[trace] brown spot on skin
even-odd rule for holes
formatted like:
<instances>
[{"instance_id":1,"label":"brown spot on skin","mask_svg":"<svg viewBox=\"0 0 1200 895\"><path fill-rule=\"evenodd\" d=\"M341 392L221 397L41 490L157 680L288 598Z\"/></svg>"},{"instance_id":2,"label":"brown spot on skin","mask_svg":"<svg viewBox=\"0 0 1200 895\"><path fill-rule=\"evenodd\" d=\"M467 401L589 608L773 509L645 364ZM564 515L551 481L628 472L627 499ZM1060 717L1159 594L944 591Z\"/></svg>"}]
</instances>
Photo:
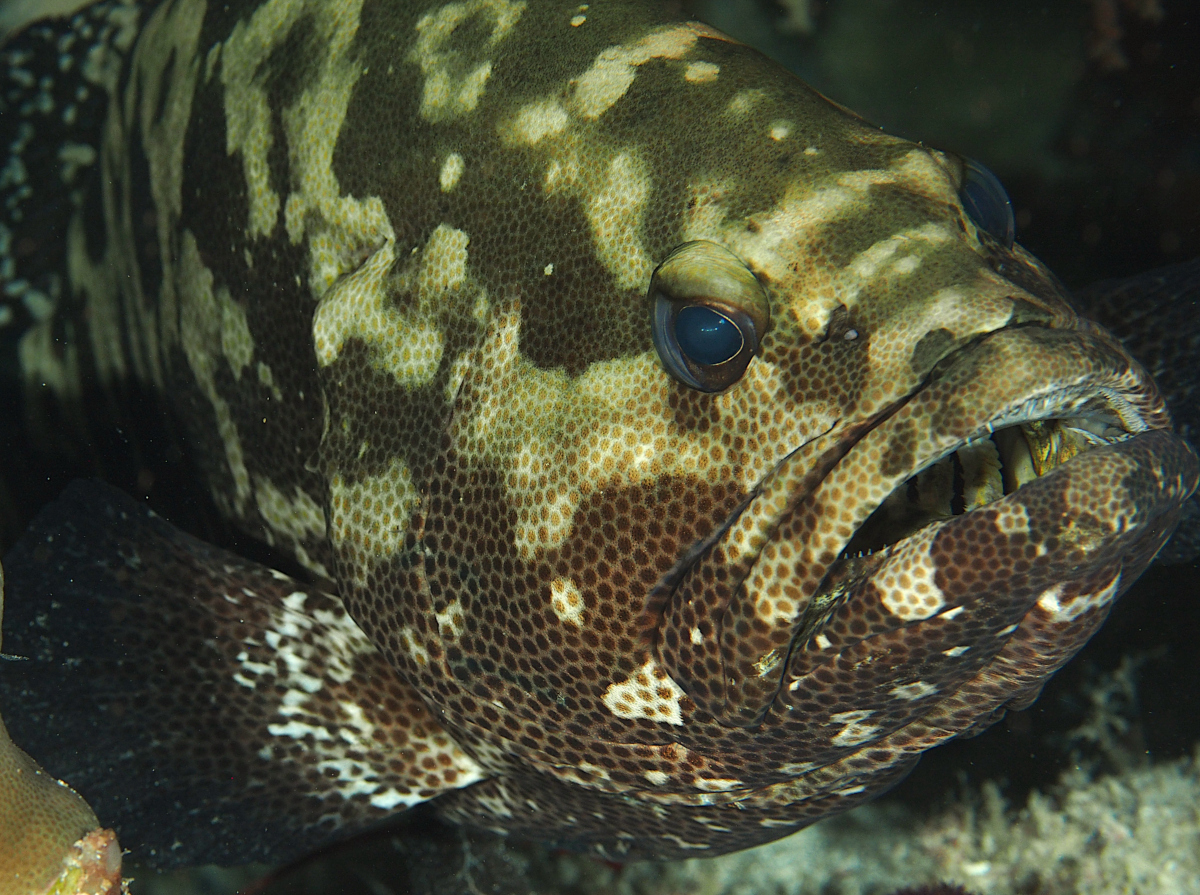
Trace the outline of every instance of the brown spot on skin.
<instances>
[{"instance_id":1,"label":"brown spot on skin","mask_svg":"<svg viewBox=\"0 0 1200 895\"><path fill-rule=\"evenodd\" d=\"M943 328L938 328L924 335L913 349L911 363L913 371L919 375L923 376L931 370L953 347L956 341L952 332Z\"/></svg>"},{"instance_id":2,"label":"brown spot on skin","mask_svg":"<svg viewBox=\"0 0 1200 895\"><path fill-rule=\"evenodd\" d=\"M904 421L903 423L894 427L895 431L890 435L880 468L882 474L889 477L897 475L914 468L916 460L915 447L920 441L915 422Z\"/></svg>"}]
</instances>

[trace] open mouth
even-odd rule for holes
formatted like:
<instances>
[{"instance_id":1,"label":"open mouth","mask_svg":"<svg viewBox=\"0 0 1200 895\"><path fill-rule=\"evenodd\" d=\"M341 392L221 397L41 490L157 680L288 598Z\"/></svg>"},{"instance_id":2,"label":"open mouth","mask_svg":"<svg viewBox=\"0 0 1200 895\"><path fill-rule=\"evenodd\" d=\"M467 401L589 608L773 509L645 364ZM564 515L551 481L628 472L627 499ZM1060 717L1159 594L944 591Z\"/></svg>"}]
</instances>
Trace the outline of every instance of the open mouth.
<instances>
[{"instance_id":1,"label":"open mouth","mask_svg":"<svg viewBox=\"0 0 1200 895\"><path fill-rule=\"evenodd\" d=\"M1116 443L1132 437L1116 415L1101 409L1085 408L1085 415L1026 421L999 428L985 436L970 441L908 478L889 495L858 530L839 556L835 569L858 558L870 556L901 541L930 524L962 515L1010 494L1094 447Z\"/></svg>"}]
</instances>

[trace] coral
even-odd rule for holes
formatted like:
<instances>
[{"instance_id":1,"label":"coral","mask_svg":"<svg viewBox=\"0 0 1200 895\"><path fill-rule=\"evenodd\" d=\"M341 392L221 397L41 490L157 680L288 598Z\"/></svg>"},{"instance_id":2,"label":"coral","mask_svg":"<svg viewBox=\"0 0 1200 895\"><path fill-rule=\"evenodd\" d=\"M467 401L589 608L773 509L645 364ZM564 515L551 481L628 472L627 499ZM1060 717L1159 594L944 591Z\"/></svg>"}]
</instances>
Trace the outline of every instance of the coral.
<instances>
[{"instance_id":1,"label":"coral","mask_svg":"<svg viewBox=\"0 0 1200 895\"><path fill-rule=\"evenodd\" d=\"M99 829L99 821L84 800L64 783L46 773L12 741L0 719L0 895L100 895L124 890L121 881L121 850L112 831ZM3 573L0 569L0 621L3 614Z\"/></svg>"}]
</instances>

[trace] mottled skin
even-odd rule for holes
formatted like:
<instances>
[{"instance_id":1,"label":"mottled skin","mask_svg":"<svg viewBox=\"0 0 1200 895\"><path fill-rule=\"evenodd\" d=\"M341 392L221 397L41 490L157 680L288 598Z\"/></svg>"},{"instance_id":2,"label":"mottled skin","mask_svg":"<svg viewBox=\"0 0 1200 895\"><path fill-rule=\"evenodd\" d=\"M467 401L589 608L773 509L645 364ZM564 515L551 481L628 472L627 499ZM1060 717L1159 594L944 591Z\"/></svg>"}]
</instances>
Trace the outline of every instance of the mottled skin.
<instances>
[{"instance_id":1,"label":"mottled skin","mask_svg":"<svg viewBox=\"0 0 1200 895\"><path fill-rule=\"evenodd\" d=\"M22 342L22 364L36 400L64 400L131 375L168 394L222 512L336 587L337 597L306 592L160 531L155 554L171 569L212 568L213 637L262 649L290 611L327 613L302 642L322 646L334 627L362 631L334 648L363 663L355 688L297 646L277 661L230 647L194 680L220 680L241 698L224 745L243 779L281 787L271 765L290 762L320 799L278 823L338 835L438 793L397 747L409 703L413 728L450 767L435 805L446 818L628 859L719 853L769 840L872 797L899 779L926 748L993 723L1006 706L1024 706L1085 641L1166 540L1197 476L1195 455L1174 435L1155 385L1112 337L1078 316L1037 260L980 232L960 205L961 161L884 134L815 93L756 53L699 24L668 21L645 2L204 2L181 0L143 12L127 75L114 76L100 151L102 231L85 233L80 210L67 233L68 300ZM652 345L647 290L657 264L692 239L724 246L758 279L770 304L770 327L743 377L719 394L693 390L666 371ZM874 542L862 559L851 540L885 499L935 462L1008 426L1049 419L1089 421L1099 444L1038 477ZM131 593L175 593L130 546L95 573ZM247 618L216 610L254 575L253 597L276 593ZM179 757L219 723L207 707L191 739L156 746ZM161 642L190 654L182 623L163 626ZM215 843L222 858L262 857L263 848ZM384 689L395 712L359 717ZM355 753L373 738L381 760Z\"/></svg>"}]
</instances>

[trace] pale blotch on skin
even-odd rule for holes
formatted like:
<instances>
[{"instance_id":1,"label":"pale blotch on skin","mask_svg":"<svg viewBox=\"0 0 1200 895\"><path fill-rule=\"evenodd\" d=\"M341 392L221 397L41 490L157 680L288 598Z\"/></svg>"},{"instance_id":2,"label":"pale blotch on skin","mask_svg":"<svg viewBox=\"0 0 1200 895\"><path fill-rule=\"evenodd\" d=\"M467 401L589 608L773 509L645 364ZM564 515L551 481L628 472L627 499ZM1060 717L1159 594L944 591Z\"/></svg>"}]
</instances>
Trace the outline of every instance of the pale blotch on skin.
<instances>
[{"instance_id":1,"label":"pale blotch on skin","mask_svg":"<svg viewBox=\"0 0 1200 895\"><path fill-rule=\"evenodd\" d=\"M556 191L569 189L578 183L583 173L578 153L569 148L560 151L548 162L544 182L544 188L547 194L552 194Z\"/></svg>"},{"instance_id":2,"label":"pale blotch on skin","mask_svg":"<svg viewBox=\"0 0 1200 895\"><path fill-rule=\"evenodd\" d=\"M790 135L792 127L791 122L784 120L778 120L771 123L769 130L769 135L772 140L781 141L785 139Z\"/></svg>"},{"instance_id":3,"label":"pale blotch on skin","mask_svg":"<svg viewBox=\"0 0 1200 895\"><path fill-rule=\"evenodd\" d=\"M857 254L848 266L849 272L861 280L869 282L880 276L895 272L897 262L914 256L928 244L935 246L951 241L952 235L945 226L931 222L916 228L912 228L884 238Z\"/></svg>"},{"instance_id":4,"label":"pale blotch on skin","mask_svg":"<svg viewBox=\"0 0 1200 895\"><path fill-rule=\"evenodd\" d=\"M223 352L235 379L240 381L243 372L250 363L254 352L254 345L244 308L232 298L227 288L223 286L217 289L217 297L221 307L221 343Z\"/></svg>"},{"instance_id":5,"label":"pale blotch on skin","mask_svg":"<svg viewBox=\"0 0 1200 895\"><path fill-rule=\"evenodd\" d=\"M996 331L1007 325L1013 315L1012 286L978 275L970 285L945 287L926 297L913 299L906 307L906 314L893 316L887 325L874 331L868 348L872 371L887 371L889 366L886 359L899 356L928 333L943 329L955 339L965 339L977 334ZM961 250L962 242L948 240L942 243L925 242L926 250L932 254L940 246L951 252ZM846 293L857 297L858 289Z\"/></svg>"},{"instance_id":6,"label":"pale blotch on skin","mask_svg":"<svg viewBox=\"0 0 1200 895\"><path fill-rule=\"evenodd\" d=\"M91 166L95 161L97 157L96 149L92 145L67 142L59 147L57 155L62 164L60 176L63 182L69 184L73 181L81 169Z\"/></svg>"},{"instance_id":7,"label":"pale blotch on skin","mask_svg":"<svg viewBox=\"0 0 1200 895\"><path fill-rule=\"evenodd\" d=\"M80 374L79 349L74 343L56 338L49 320L33 327L21 337L18 350L22 375L25 381L41 388L48 388L61 400L65 402L77 399L80 393Z\"/></svg>"},{"instance_id":8,"label":"pale blotch on skin","mask_svg":"<svg viewBox=\"0 0 1200 895\"><path fill-rule=\"evenodd\" d=\"M648 282L654 264L642 245L640 230L650 190L649 178L643 163L629 152L618 155L610 164L603 187L586 199L585 211L592 231L598 257L613 276L619 288L639 288Z\"/></svg>"},{"instance_id":9,"label":"pale blotch on skin","mask_svg":"<svg viewBox=\"0 0 1200 895\"><path fill-rule=\"evenodd\" d=\"M394 243L389 239L359 268L335 284L322 298L314 314L312 329L316 357L320 366L328 366L337 359L346 340L353 335L381 330L379 319L384 313L384 280L394 262Z\"/></svg>"},{"instance_id":10,"label":"pale blotch on skin","mask_svg":"<svg viewBox=\"0 0 1200 895\"><path fill-rule=\"evenodd\" d=\"M368 567L399 552L403 545L412 513L420 498L407 466L401 458L395 458L384 472L348 484L339 473L334 475L330 484L330 539L346 562L345 566L362 584Z\"/></svg>"},{"instance_id":11,"label":"pale blotch on skin","mask_svg":"<svg viewBox=\"0 0 1200 895\"><path fill-rule=\"evenodd\" d=\"M438 294L461 288L467 277L469 235L463 231L445 224L439 224L430 236L422 255L422 261L417 280L418 293L423 302Z\"/></svg>"},{"instance_id":12,"label":"pale blotch on skin","mask_svg":"<svg viewBox=\"0 0 1200 895\"><path fill-rule=\"evenodd\" d=\"M407 655L417 664L426 668L430 662L430 656L427 649L420 641L415 630L410 626L406 626L399 631L399 640L402 651Z\"/></svg>"},{"instance_id":13,"label":"pale blotch on skin","mask_svg":"<svg viewBox=\"0 0 1200 895\"><path fill-rule=\"evenodd\" d=\"M726 109L728 114L737 118L744 118L754 113L759 105L767 98L765 92L757 88L749 88L740 91L731 99Z\"/></svg>"},{"instance_id":14,"label":"pale blotch on skin","mask_svg":"<svg viewBox=\"0 0 1200 895\"><path fill-rule=\"evenodd\" d=\"M878 725L866 723L866 719L875 713L870 710L855 710L831 715L830 723L843 726L841 730L831 739L831 744L838 747L853 747L861 745L869 741L875 737L879 729Z\"/></svg>"},{"instance_id":15,"label":"pale blotch on skin","mask_svg":"<svg viewBox=\"0 0 1200 895\"><path fill-rule=\"evenodd\" d=\"M608 687L602 699L605 705L617 717L633 720L645 718L654 721L678 725L683 725L682 700L686 698L684 692L651 656L634 674L624 681L615 682Z\"/></svg>"},{"instance_id":16,"label":"pale blotch on skin","mask_svg":"<svg viewBox=\"0 0 1200 895\"><path fill-rule=\"evenodd\" d=\"M506 0L465 0L446 4L436 11L422 16L416 24L418 37L407 59L419 65L425 78L419 115L426 120L436 122L472 113L479 103L492 70L492 62L487 58L514 28L526 6L526 2L510 2ZM478 46L466 49L460 45L462 41L451 43L457 28L476 17L490 24L490 35Z\"/></svg>"},{"instance_id":17,"label":"pale blotch on skin","mask_svg":"<svg viewBox=\"0 0 1200 895\"><path fill-rule=\"evenodd\" d=\"M553 153L547 157L544 187L548 195L559 193L578 198L588 219L597 256L611 274L619 288L644 289L654 265L642 243L642 225L650 191L650 178L640 157L632 150L613 155L603 148L581 138L578 130L565 129L561 139L538 138ZM515 136L516 126L508 125L509 131Z\"/></svg>"},{"instance_id":18,"label":"pale blotch on skin","mask_svg":"<svg viewBox=\"0 0 1200 895\"><path fill-rule=\"evenodd\" d=\"M535 145L546 137L556 135L566 129L569 121L568 113L561 103L553 99L541 99L530 103L520 108L507 134L509 140L530 145Z\"/></svg>"},{"instance_id":19,"label":"pale blotch on skin","mask_svg":"<svg viewBox=\"0 0 1200 895\"><path fill-rule=\"evenodd\" d=\"M1028 513L1024 506L1019 503L1011 501L997 504L991 509L995 526L1003 535L1010 536L1020 534L1028 534L1030 530Z\"/></svg>"},{"instance_id":20,"label":"pale blotch on skin","mask_svg":"<svg viewBox=\"0 0 1200 895\"><path fill-rule=\"evenodd\" d=\"M980 332L988 332L1002 327L1008 323L1012 316L1011 286L1007 289L983 280L968 290L957 286L944 287L916 308L920 313L913 315L909 324L910 331L916 333L929 332L939 328L947 330L956 338L964 338Z\"/></svg>"},{"instance_id":21,"label":"pale blotch on skin","mask_svg":"<svg viewBox=\"0 0 1200 895\"><path fill-rule=\"evenodd\" d=\"M190 230L185 230L181 241L179 294L181 343L190 368L201 391L209 400L213 408L219 435L224 446L227 464L234 483L233 508L240 517L244 514L251 491L251 483L239 434L228 404L218 391L215 380L217 359L222 353L222 301L213 293L213 274L203 263L194 236ZM214 489L215 496L221 501L220 489Z\"/></svg>"},{"instance_id":22,"label":"pale blotch on skin","mask_svg":"<svg viewBox=\"0 0 1200 895\"><path fill-rule=\"evenodd\" d=\"M506 310L498 313L478 359L470 366L473 411L461 419L453 432L455 449L464 460L502 470L510 505L515 510L514 542L524 557L534 557L538 550L561 544L571 531L574 512L583 498L597 490L655 480L667 475L692 475L709 481L722 474L720 445L706 444L700 435L670 432L665 424L647 425L647 419L665 419L669 417L668 396L655 360L647 355L593 363L585 372L573 378L560 369L537 369L520 353L520 311ZM563 446L566 432L578 449Z\"/></svg>"},{"instance_id":23,"label":"pale blotch on skin","mask_svg":"<svg viewBox=\"0 0 1200 895\"><path fill-rule=\"evenodd\" d=\"M945 595L935 582L936 565L930 552L933 540L939 531L938 526L930 526L905 541L878 572L874 582L880 593L881 602L886 610L905 623L927 619L938 613L946 604Z\"/></svg>"},{"instance_id":24,"label":"pale blotch on skin","mask_svg":"<svg viewBox=\"0 0 1200 895\"><path fill-rule=\"evenodd\" d=\"M794 270L794 246L820 242L822 228L871 213L873 192L880 186L899 184L911 185L920 195L935 197L949 203L957 202L947 172L924 151L918 149L907 153L887 168L834 173L813 184L790 184L776 207L754 218L759 227L755 233L747 230L743 220L721 222L719 240L751 267L777 284L782 293L802 296L790 310L802 332L816 339L824 330L831 312L840 303L852 309L861 284L858 277L843 273L836 289L824 289L814 294L805 272ZM684 228L684 239L713 238L710 231L699 230L699 226L710 222L693 212ZM884 143L894 138L884 136L879 138Z\"/></svg>"},{"instance_id":25,"label":"pale blotch on skin","mask_svg":"<svg viewBox=\"0 0 1200 895\"><path fill-rule=\"evenodd\" d=\"M287 761L289 740L302 740L311 765L335 783L344 796L367 795L372 805L385 811L416 804L446 789L469 785L483 778L483 769L436 724L413 724L401 714L389 718L369 717L358 702L347 697L363 659L376 656L376 647L340 606L314 607L305 591L295 591L268 607L270 617L261 643L247 642L239 658L241 671L234 679L249 689L283 690L275 713L264 719L266 731L282 742L268 744L258 754L264 760ZM380 749L387 743L401 743L409 756L398 771L394 755ZM431 759L433 771L420 766Z\"/></svg>"},{"instance_id":26,"label":"pale blotch on skin","mask_svg":"<svg viewBox=\"0 0 1200 895\"><path fill-rule=\"evenodd\" d=\"M225 91L227 153L241 152L250 208L249 235L268 235L273 231L281 200L271 188L268 155L272 145L272 113L264 85L263 68L273 51L286 40L298 21L308 19L317 34L311 45L324 48L328 55L312 62L316 75L293 106L285 111L285 130L294 174L299 174L303 199L291 196L289 234L295 243L300 239L296 232L306 207L316 204L320 192L327 203L338 195L336 184L329 190L329 159L348 101L349 92L358 77L360 68L344 58L360 22L361 0L335 4L314 0L271 0L260 5L249 19L237 23L221 54L221 78Z\"/></svg>"},{"instance_id":27,"label":"pale blotch on skin","mask_svg":"<svg viewBox=\"0 0 1200 895\"><path fill-rule=\"evenodd\" d=\"M505 819L513 817L513 813L509 806L511 797L503 786L503 777L493 781L492 786L499 791L499 795L481 795L476 797L476 802L480 808L498 819ZM504 825L491 828L494 832L503 834L507 831Z\"/></svg>"},{"instance_id":28,"label":"pale blotch on skin","mask_svg":"<svg viewBox=\"0 0 1200 895\"><path fill-rule=\"evenodd\" d=\"M1064 601L1065 586L1061 583L1053 586L1042 593L1036 603L1039 608L1049 615L1052 621L1059 624L1072 622L1088 611L1101 608L1112 602L1117 592L1120 582L1120 572L1107 585L1098 591L1090 594L1080 594Z\"/></svg>"},{"instance_id":29,"label":"pale blotch on skin","mask_svg":"<svg viewBox=\"0 0 1200 895\"><path fill-rule=\"evenodd\" d=\"M834 221L863 211L871 182L861 182L861 191L827 181L816 188L789 184L776 208L756 217L757 232L748 231L743 221L721 220L718 229L712 229L716 218L725 216L715 209L698 206L690 213L683 229L682 239L713 239L716 232L720 242L754 269L777 284L782 294L796 294L797 307L790 309L802 333L815 339L823 332L831 312L842 300L834 290L822 290L816 293L807 287L804 277L793 269L795 246L815 243L822 227Z\"/></svg>"},{"instance_id":30,"label":"pale blotch on skin","mask_svg":"<svg viewBox=\"0 0 1200 895\"><path fill-rule=\"evenodd\" d=\"M726 792L736 789L742 785L741 779L727 778L703 778L697 777L695 785L696 789L705 792Z\"/></svg>"},{"instance_id":31,"label":"pale blotch on skin","mask_svg":"<svg viewBox=\"0 0 1200 895\"><path fill-rule=\"evenodd\" d=\"M460 639L465 631L465 620L461 605L457 599L450 602L444 611L434 613L439 632L443 640L455 640Z\"/></svg>"},{"instance_id":32,"label":"pale blotch on skin","mask_svg":"<svg viewBox=\"0 0 1200 895\"><path fill-rule=\"evenodd\" d=\"M457 185L464 170L464 159L459 153L453 152L448 154L440 169L439 176L439 186L443 192L451 192Z\"/></svg>"},{"instance_id":33,"label":"pale blotch on skin","mask_svg":"<svg viewBox=\"0 0 1200 895\"><path fill-rule=\"evenodd\" d=\"M309 63L312 77L293 104L282 112L283 128L288 148L291 174L295 188L284 202L284 225L293 245L309 237L309 287L318 299L340 278L361 265L363 256L394 236L378 196L360 199L342 194L332 167L333 154L354 86L362 72L362 65L350 56L350 47L358 28L360 2L330 3L308 0L302 8L316 34L312 45L322 53ZM272 3L257 10L256 15L266 14ZM287 34L274 35L275 42L286 40Z\"/></svg>"},{"instance_id":34,"label":"pale blotch on skin","mask_svg":"<svg viewBox=\"0 0 1200 895\"><path fill-rule=\"evenodd\" d=\"M257 508L267 528L268 540L273 546L279 538L291 546L298 561L306 567L325 577L330 577L328 570L320 563L311 559L303 545L304 540L322 540L326 535L326 525L324 512L320 504L308 493L293 485L291 498L287 496L267 477L256 475L254 479L254 495Z\"/></svg>"},{"instance_id":35,"label":"pale blotch on skin","mask_svg":"<svg viewBox=\"0 0 1200 895\"><path fill-rule=\"evenodd\" d=\"M929 696L937 692L937 687L924 681L914 681L909 683L896 686L888 691L889 696L906 701L915 701Z\"/></svg>"},{"instance_id":36,"label":"pale blotch on skin","mask_svg":"<svg viewBox=\"0 0 1200 895\"><path fill-rule=\"evenodd\" d=\"M298 3L266 3L248 19L237 23L221 50L221 80L224 91L226 126L226 153L240 153L246 185L249 208L248 236L269 236L275 225L281 200L270 184L268 154L272 145L271 112L263 80L254 76L270 54L277 36L287 34L302 10Z\"/></svg>"},{"instance_id":37,"label":"pale blotch on skin","mask_svg":"<svg viewBox=\"0 0 1200 895\"><path fill-rule=\"evenodd\" d=\"M700 35L696 30L686 25L674 25L657 29L630 46L611 46L598 54L592 66L577 79L573 103L575 112L585 119L596 119L614 105L627 91L634 81L638 67L653 59L681 59L689 52Z\"/></svg>"},{"instance_id":38,"label":"pale blotch on skin","mask_svg":"<svg viewBox=\"0 0 1200 895\"><path fill-rule=\"evenodd\" d=\"M402 387L415 387L428 383L436 373L442 357L445 339L432 314L441 297L465 284L467 269L467 234L446 225L439 225L430 238L422 255L415 286L418 294L418 308L407 312L399 310L389 302L388 278L394 261L394 246L390 240L374 253L360 268L334 285L317 306L313 321L313 337L318 364L326 367L337 359L347 339L357 335L371 348L371 365L392 374Z\"/></svg>"},{"instance_id":39,"label":"pale blotch on skin","mask_svg":"<svg viewBox=\"0 0 1200 895\"><path fill-rule=\"evenodd\" d=\"M564 623L579 628L583 626L584 604L583 599L576 584L570 578L558 577L551 582L551 606L556 616Z\"/></svg>"},{"instance_id":40,"label":"pale blotch on skin","mask_svg":"<svg viewBox=\"0 0 1200 895\"><path fill-rule=\"evenodd\" d=\"M687 82L692 83L709 83L715 81L718 77L720 69L719 66L713 63L702 61L688 63L685 69L684 77Z\"/></svg>"},{"instance_id":41,"label":"pale blotch on skin","mask_svg":"<svg viewBox=\"0 0 1200 895\"><path fill-rule=\"evenodd\" d=\"M282 400L283 395L281 390L275 382L271 368L265 362L259 361L256 366L257 377L259 382L270 390L275 400Z\"/></svg>"},{"instance_id":42,"label":"pale blotch on skin","mask_svg":"<svg viewBox=\"0 0 1200 895\"><path fill-rule=\"evenodd\" d=\"M137 278L122 285L122 302L126 313L125 327L137 335L127 341L133 346L129 358L135 376L167 390L163 374L164 351L159 338L171 344L176 309L173 305L177 223L182 212L183 142L192 118L192 103L201 63L197 48L205 11L203 4L172 4L159 6L145 23L133 54L133 69L125 83L125 109L133 110L135 94L139 108L136 112L144 154L150 173L150 191L154 202L158 255L162 268L162 284L157 295L146 294ZM128 136L120 137L120 128L107 128L104 152L114 166L130 165ZM110 236L128 247L141 242L133 236L128 219L106 212ZM123 262L113 270L126 270Z\"/></svg>"},{"instance_id":43,"label":"pale blotch on skin","mask_svg":"<svg viewBox=\"0 0 1200 895\"><path fill-rule=\"evenodd\" d=\"M128 164L130 131L138 133L149 168L149 188L156 212L157 254L164 268L160 294L144 295L139 282L114 273L133 262L122 255L123 247L145 242L134 238L128 221L108 208L105 214L108 235L103 259L96 264L88 251L81 212L76 211L67 228L67 272L70 289L86 296L87 337L92 345L95 371L102 381L121 381L131 374L164 389L160 337L169 345L174 339L178 317L173 302L175 229L181 207L182 142L191 114L191 102L199 69L196 46L204 10L201 4L161 5L147 20L122 95L118 88L120 56L98 41L81 68L82 75L108 92L116 106L125 109L126 128L105 128L100 158L108 157L115 170ZM71 362L36 361L31 357L24 367L33 382L43 381L69 399L78 383ZM131 40L138 35L139 11L128 7L120 40ZM82 148L59 156L67 166L77 166L91 153ZM125 329L130 338L116 336Z\"/></svg>"}]
</instances>

